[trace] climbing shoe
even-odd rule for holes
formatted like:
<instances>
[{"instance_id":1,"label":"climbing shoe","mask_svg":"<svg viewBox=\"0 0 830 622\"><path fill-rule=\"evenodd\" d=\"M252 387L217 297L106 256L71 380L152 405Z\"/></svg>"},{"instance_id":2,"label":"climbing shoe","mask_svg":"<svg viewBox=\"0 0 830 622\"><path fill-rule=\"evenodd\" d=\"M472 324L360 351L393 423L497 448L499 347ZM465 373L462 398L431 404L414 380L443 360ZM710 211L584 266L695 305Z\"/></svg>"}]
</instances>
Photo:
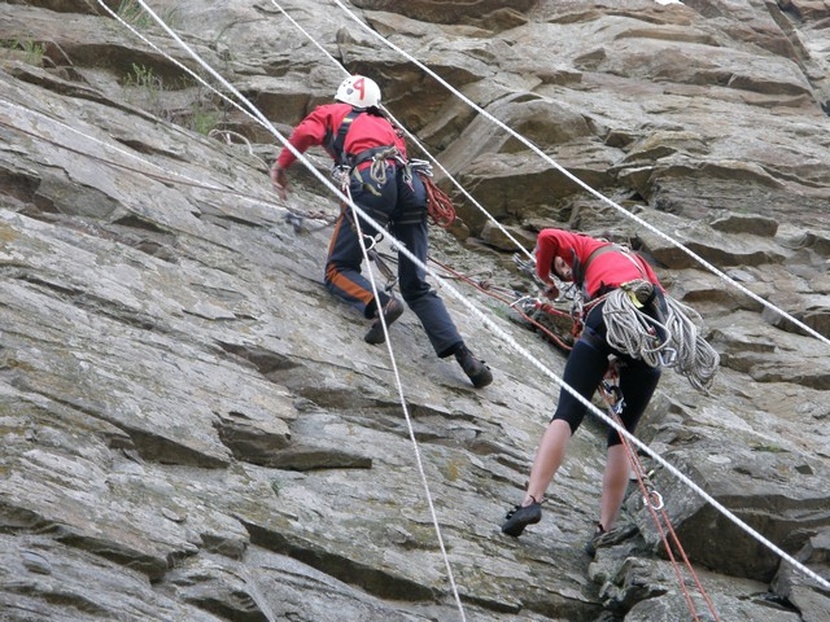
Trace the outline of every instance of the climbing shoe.
<instances>
[{"instance_id":1,"label":"climbing shoe","mask_svg":"<svg viewBox=\"0 0 830 622\"><path fill-rule=\"evenodd\" d=\"M584 547L584 552L593 558L599 548L615 546L632 537L638 532L637 526L632 523L618 525L610 530L605 530L601 524L597 523L594 533L587 542Z\"/></svg>"},{"instance_id":2,"label":"climbing shoe","mask_svg":"<svg viewBox=\"0 0 830 622\"><path fill-rule=\"evenodd\" d=\"M387 329L403 314L404 310L403 304L395 298L391 298L387 303L383 309L383 315ZM385 336L383 327L380 317L373 322L363 339L370 344L381 344L385 342Z\"/></svg>"},{"instance_id":3,"label":"climbing shoe","mask_svg":"<svg viewBox=\"0 0 830 622\"><path fill-rule=\"evenodd\" d=\"M501 527L501 531L506 534L515 537L521 535L527 525L538 523L541 519L541 504L535 500L526 506L517 506L506 514L505 521Z\"/></svg>"},{"instance_id":4,"label":"climbing shoe","mask_svg":"<svg viewBox=\"0 0 830 622\"><path fill-rule=\"evenodd\" d=\"M465 346L461 346L455 353L455 357L465 373L476 388L481 388L490 384L493 380L493 375L488 366L481 360L477 359L469 349Z\"/></svg>"},{"instance_id":5,"label":"climbing shoe","mask_svg":"<svg viewBox=\"0 0 830 622\"><path fill-rule=\"evenodd\" d=\"M607 534L601 523L597 523L596 529L590 539L586 543L584 547L584 552L591 557L595 556L597 548L602 545L603 536Z\"/></svg>"}]
</instances>

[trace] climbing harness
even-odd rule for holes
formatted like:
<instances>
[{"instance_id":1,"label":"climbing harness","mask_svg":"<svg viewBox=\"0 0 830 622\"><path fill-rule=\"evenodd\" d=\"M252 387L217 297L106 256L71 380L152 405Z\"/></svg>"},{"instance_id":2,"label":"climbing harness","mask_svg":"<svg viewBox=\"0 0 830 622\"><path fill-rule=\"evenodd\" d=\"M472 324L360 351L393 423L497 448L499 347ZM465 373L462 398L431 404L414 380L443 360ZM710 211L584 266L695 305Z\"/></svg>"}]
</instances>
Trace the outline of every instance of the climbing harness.
<instances>
[{"instance_id":1,"label":"climbing harness","mask_svg":"<svg viewBox=\"0 0 830 622\"><path fill-rule=\"evenodd\" d=\"M328 127L323 140L323 147L333 159L336 166L343 166L346 160L345 145L346 136L353 122L357 117L366 111L353 109L343 119L336 133L332 132Z\"/></svg>"}]
</instances>

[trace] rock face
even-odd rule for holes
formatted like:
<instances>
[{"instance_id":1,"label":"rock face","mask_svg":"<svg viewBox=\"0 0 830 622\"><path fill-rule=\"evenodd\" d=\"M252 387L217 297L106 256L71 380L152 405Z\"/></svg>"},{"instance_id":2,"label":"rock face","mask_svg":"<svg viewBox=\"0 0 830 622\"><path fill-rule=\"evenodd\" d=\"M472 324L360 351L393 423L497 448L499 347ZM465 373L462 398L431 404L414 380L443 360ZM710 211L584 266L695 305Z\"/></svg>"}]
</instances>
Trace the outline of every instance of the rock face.
<instances>
[{"instance_id":1,"label":"rock face","mask_svg":"<svg viewBox=\"0 0 830 622\"><path fill-rule=\"evenodd\" d=\"M629 243L651 258L673 297L703 314L706 337L721 355L721 370L709 396L667 370L638 432L649 477L719 619L810 621L830 618L830 463L828 339L830 332L829 9L826 2L753 0L464 2L152 2L153 10L188 49L135 3L33 1L0 4L0 431L0 619L4 621L181 620L195 621L666 620L715 618L687 571L678 579L635 482L617 536L591 560L581 550L596 518L603 459L603 423L587 420L550 490L543 521L515 540L498 532L505 511L520 500L537 442L555 403L565 355L520 322L495 292L535 293L512 261L543 226L563 226ZM315 105L329 99L346 70L367 73L382 85L385 105L443 165L437 180L454 198L460 221L451 231L432 228L432 258L473 280L434 279L469 344L493 367L495 384L476 392L455 364L435 358L413 314L407 312L392 328L391 351L362 342L365 322L324 292L321 269L338 200L310 171L294 166L288 202L277 200L266 173L280 139ZM277 133L235 97L230 85L270 121ZM309 160L326 176L329 162L314 150ZM412 59L458 90L453 93Z\"/></svg>"}]
</instances>

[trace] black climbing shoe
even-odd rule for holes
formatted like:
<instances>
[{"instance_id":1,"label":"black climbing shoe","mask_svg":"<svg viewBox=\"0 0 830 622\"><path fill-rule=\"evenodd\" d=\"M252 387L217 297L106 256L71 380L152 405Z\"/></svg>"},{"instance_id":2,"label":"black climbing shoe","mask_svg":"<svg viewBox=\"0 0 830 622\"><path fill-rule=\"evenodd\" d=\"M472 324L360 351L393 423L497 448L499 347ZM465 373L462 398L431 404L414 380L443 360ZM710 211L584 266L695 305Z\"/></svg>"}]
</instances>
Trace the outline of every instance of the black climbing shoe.
<instances>
[{"instance_id":1,"label":"black climbing shoe","mask_svg":"<svg viewBox=\"0 0 830 622\"><path fill-rule=\"evenodd\" d=\"M542 512L540 502L533 501L528 506L515 506L515 508L507 513L505 522L501 525L501 531L506 534L515 537L521 535L527 525L538 523L541 519Z\"/></svg>"},{"instance_id":2,"label":"black climbing shoe","mask_svg":"<svg viewBox=\"0 0 830 622\"><path fill-rule=\"evenodd\" d=\"M481 360L477 359L469 349L465 346L461 346L455 353L455 357L465 373L473 384L475 388L482 388L492 383L493 377L489 367Z\"/></svg>"},{"instance_id":3,"label":"black climbing shoe","mask_svg":"<svg viewBox=\"0 0 830 622\"><path fill-rule=\"evenodd\" d=\"M613 529L606 531L599 522L593 534L584 547L584 552L593 558L599 548L616 546L636 535L638 531L637 526L632 523L625 523L617 525Z\"/></svg>"},{"instance_id":4,"label":"black climbing shoe","mask_svg":"<svg viewBox=\"0 0 830 622\"><path fill-rule=\"evenodd\" d=\"M387 329L403 314L404 310L403 304L395 298L391 298L383 309L383 314ZM382 323L379 317L373 323L363 338L367 343L374 344L381 344L385 342L385 336Z\"/></svg>"},{"instance_id":5,"label":"black climbing shoe","mask_svg":"<svg viewBox=\"0 0 830 622\"><path fill-rule=\"evenodd\" d=\"M595 556L597 548L602 545L603 536L605 536L606 532L602 525L598 523L594 532L590 539L585 543L584 550L591 558Z\"/></svg>"}]
</instances>

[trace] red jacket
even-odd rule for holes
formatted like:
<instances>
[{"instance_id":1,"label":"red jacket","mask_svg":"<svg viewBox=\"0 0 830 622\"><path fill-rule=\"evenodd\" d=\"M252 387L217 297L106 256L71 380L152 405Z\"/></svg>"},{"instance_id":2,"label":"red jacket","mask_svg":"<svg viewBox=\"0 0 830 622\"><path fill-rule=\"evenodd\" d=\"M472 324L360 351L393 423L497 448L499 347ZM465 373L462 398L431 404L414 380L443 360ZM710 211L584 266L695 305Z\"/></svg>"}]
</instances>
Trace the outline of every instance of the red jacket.
<instances>
[{"instance_id":1,"label":"red jacket","mask_svg":"<svg viewBox=\"0 0 830 622\"><path fill-rule=\"evenodd\" d=\"M658 278L648 263L635 253L627 252L605 252L597 255L589 262L590 255L597 249L611 243L582 234L569 232L559 229L548 228L541 231L537 237L536 256L536 273L543 282L551 282L550 275L554 258L559 256L573 269L576 258L584 270L587 263L583 285L590 299L606 287L614 288L624 283L637 279L645 279L661 287Z\"/></svg>"},{"instance_id":2,"label":"red jacket","mask_svg":"<svg viewBox=\"0 0 830 622\"><path fill-rule=\"evenodd\" d=\"M352 107L348 104L338 102L319 106L306 116L292 132L289 142L301 153L313 146L322 146L329 131L335 136L344 118L352 111ZM367 149L384 146L393 145L406 157L405 143L388 120L382 117L365 112L355 118L347 133L344 147L347 153L356 155ZM287 148L283 148L277 160L278 165L285 169L291 166L296 159L293 153Z\"/></svg>"}]
</instances>

